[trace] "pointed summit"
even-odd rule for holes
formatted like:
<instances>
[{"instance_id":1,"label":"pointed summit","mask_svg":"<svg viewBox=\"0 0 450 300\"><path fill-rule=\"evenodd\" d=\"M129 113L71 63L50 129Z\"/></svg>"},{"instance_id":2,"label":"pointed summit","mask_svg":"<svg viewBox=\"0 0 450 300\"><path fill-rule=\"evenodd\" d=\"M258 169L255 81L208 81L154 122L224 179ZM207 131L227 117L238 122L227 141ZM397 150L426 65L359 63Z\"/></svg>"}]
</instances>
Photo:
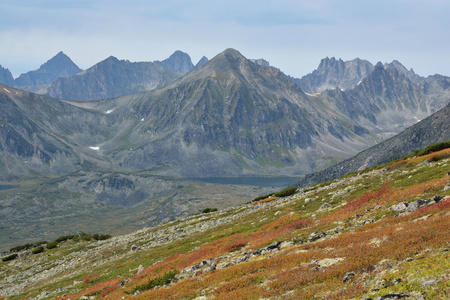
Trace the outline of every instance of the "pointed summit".
<instances>
[{"instance_id":1,"label":"pointed summit","mask_svg":"<svg viewBox=\"0 0 450 300\"><path fill-rule=\"evenodd\" d=\"M207 57L205 56L203 56L197 63L195 66L195 68L196 68L208 62L209 61Z\"/></svg>"},{"instance_id":2,"label":"pointed summit","mask_svg":"<svg viewBox=\"0 0 450 300\"><path fill-rule=\"evenodd\" d=\"M168 58L162 61L161 64L164 68L168 70L182 72L182 73L186 73L194 69L194 66L189 55L179 50L177 50Z\"/></svg>"},{"instance_id":3,"label":"pointed summit","mask_svg":"<svg viewBox=\"0 0 450 300\"><path fill-rule=\"evenodd\" d=\"M14 84L17 86L32 86L45 85L49 84L58 78L65 77L76 74L82 71L70 58L61 51L59 53L42 65L40 67L38 70L32 71L22 74L15 80Z\"/></svg>"}]
</instances>

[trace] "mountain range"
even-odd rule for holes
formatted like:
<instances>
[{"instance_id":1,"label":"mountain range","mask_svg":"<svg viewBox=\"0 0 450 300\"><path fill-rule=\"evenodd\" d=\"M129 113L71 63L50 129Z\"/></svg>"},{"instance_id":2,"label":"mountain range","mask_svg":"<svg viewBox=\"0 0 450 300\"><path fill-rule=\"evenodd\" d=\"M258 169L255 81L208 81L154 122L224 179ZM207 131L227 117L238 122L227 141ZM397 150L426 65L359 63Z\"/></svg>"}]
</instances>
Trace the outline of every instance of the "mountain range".
<instances>
[{"instance_id":1,"label":"mountain range","mask_svg":"<svg viewBox=\"0 0 450 300\"><path fill-rule=\"evenodd\" d=\"M152 90L170 82L200 65L205 63L209 60L204 56L194 67L190 58L185 52L175 51L170 57L162 61L148 62L137 62L133 63L127 60L119 60L112 56L84 71L77 66L68 56L61 52L42 65L39 69L22 74L15 80L8 69L0 68L0 83L16 87L23 90L34 92L56 98L81 100L111 98Z\"/></svg>"},{"instance_id":2,"label":"mountain range","mask_svg":"<svg viewBox=\"0 0 450 300\"><path fill-rule=\"evenodd\" d=\"M177 52L164 62L150 63L131 63L111 57L79 75L57 79L61 84L72 77L92 78L87 81L92 87L104 87L101 92L105 97L117 91L115 81L124 82L128 76L120 77L121 66L127 65L134 70L145 64L162 65L181 76L182 69L191 71L156 90L112 99L79 102L58 100L17 90L1 91L4 123L1 145L5 152L2 162L5 167L2 174L26 172L32 170L61 173L74 171L85 161L104 167L107 161L111 168L120 170L159 169L161 174L186 177L206 177L272 174L304 175L333 164L397 133L444 107L450 100L450 78L442 76L427 77L415 85L400 69L379 63L352 89L344 90L340 88L328 89L319 94L307 94L278 69L248 60L236 50L228 49L195 69L187 55ZM103 78L109 85L100 85L96 79L99 74L114 74L115 78Z\"/></svg>"},{"instance_id":3,"label":"mountain range","mask_svg":"<svg viewBox=\"0 0 450 300\"><path fill-rule=\"evenodd\" d=\"M0 179L3 184L19 184L18 188L0 192L6 204L1 208L2 226L15 222L16 227L1 239L13 241L20 236L54 235L77 222L69 216L83 215L91 226L109 226L123 230L146 224L152 225L197 211L214 193L201 193L200 189L221 190L190 180L205 177L304 175L326 168L394 135L447 105L450 99L450 78L437 74L414 83L399 68L379 63L352 88L343 91L340 87L313 94L304 92L292 79L262 60L251 61L234 49L228 49L198 67L182 63L187 57L179 52L166 67L174 69L190 67L191 71L181 76L152 91L109 99L91 100L60 100L0 84ZM103 64L116 67L127 65L132 69L141 64L109 58ZM227 201L246 198L225 192L214 200L225 208ZM116 224L114 216L119 212L130 224ZM28 226L31 214L35 216L36 227ZM246 189L245 195L254 195L258 190ZM94 67L80 74L92 74ZM48 224L39 220L52 220Z\"/></svg>"}]
</instances>

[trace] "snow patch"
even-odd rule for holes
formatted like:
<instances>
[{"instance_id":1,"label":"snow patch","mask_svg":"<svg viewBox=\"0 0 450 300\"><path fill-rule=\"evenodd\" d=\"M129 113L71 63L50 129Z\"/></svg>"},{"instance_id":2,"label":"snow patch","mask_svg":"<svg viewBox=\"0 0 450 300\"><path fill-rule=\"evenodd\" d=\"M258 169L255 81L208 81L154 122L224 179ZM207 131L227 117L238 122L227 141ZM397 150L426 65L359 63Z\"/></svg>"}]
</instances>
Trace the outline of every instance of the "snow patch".
<instances>
[{"instance_id":1,"label":"snow patch","mask_svg":"<svg viewBox=\"0 0 450 300\"><path fill-rule=\"evenodd\" d=\"M143 118L141 119L142 123L145 119Z\"/></svg>"},{"instance_id":2,"label":"snow patch","mask_svg":"<svg viewBox=\"0 0 450 300\"><path fill-rule=\"evenodd\" d=\"M305 92L306 95L311 96L316 96L320 94L318 93L313 93L313 94Z\"/></svg>"},{"instance_id":3,"label":"snow patch","mask_svg":"<svg viewBox=\"0 0 450 300\"><path fill-rule=\"evenodd\" d=\"M357 84L358 85L360 85L362 81L361 79Z\"/></svg>"},{"instance_id":4,"label":"snow patch","mask_svg":"<svg viewBox=\"0 0 450 300\"><path fill-rule=\"evenodd\" d=\"M99 149L100 151L100 147L96 146L89 146L90 149L98 151Z\"/></svg>"},{"instance_id":5,"label":"snow patch","mask_svg":"<svg viewBox=\"0 0 450 300\"><path fill-rule=\"evenodd\" d=\"M10 91L8 89L4 88L3 88L6 92L10 93Z\"/></svg>"},{"instance_id":6,"label":"snow patch","mask_svg":"<svg viewBox=\"0 0 450 300\"><path fill-rule=\"evenodd\" d=\"M115 110L113 109L109 109L111 110L107 110L105 113L105 114L109 114L113 112Z\"/></svg>"}]
</instances>

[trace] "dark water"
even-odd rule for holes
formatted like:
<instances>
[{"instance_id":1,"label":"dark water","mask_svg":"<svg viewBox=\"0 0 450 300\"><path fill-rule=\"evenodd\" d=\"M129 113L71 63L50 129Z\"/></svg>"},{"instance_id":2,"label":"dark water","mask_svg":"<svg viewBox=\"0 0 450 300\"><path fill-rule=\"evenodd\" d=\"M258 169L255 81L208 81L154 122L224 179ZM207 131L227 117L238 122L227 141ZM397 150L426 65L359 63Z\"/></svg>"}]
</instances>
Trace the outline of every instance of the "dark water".
<instances>
[{"instance_id":1,"label":"dark water","mask_svg":"<svg viewBox=\"0 0 450 300\"><path fill-rule=\"evenodd\" d=\"M5 190L19 187L20 186L14 185L0 185L0 190Z\"/></svg>"},{"instance_id":2,"label":"dark water","mask_svg":"<svg viewBox=\"0 0 450 300\"><path fill-rule=\"evenodd\" d=\"M301 177L213 177L209 178L194 178L196 180L208 183L223 184L237 184L241 185L262 186L266 187L277 186L288 186L292 185L301 180Z\"/></svg>"}]
</instances>

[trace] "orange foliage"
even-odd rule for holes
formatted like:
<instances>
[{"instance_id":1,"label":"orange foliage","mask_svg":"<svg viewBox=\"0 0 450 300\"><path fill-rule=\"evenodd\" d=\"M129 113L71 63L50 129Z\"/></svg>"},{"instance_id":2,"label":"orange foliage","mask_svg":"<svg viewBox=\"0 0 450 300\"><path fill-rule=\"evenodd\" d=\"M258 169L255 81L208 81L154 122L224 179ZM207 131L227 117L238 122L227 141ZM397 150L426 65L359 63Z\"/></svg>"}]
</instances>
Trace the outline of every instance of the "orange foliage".
<instances>
[{"instance_id":1,"label":"orange foliage","mask_svg":"<svg viewBox=\"0 0 450 300\"><path fill-rule=\"evenodd\" d=\"M104 290L103 289L107 288L111 286L117 286L121 280L122 279L113 279L115 280L110 280L93 286L84 291L74 295L70 295L63 297L56 298L59 300L72 299L80 298L79 297L96 293L100 293Z\"/></svg>"},{"instance_id":2,"label":"orange foliage","mask_svg":"<svg viewBox=\"0 0 450 300\"><path fill-rule=\"evenodd\" d=\"M379 198L382 195L386 194L390 189L390 181L386 181L380 189L376 191L369 191L367 192L362 196L358 199L351 201L347 202L346 207L345 205L345 210L351 211L355 211L362 207L368 202L371 200Z\"/></svg>"},{"instance_id":3,"label":"orange foliage","mask_svg":"<svg viewBox=\"0 0 450 300\"><path fill-rule=\"evenodd\" d=\"M268 198L257 201L253 202L252 201L252 205L257 205L255 204L267 202L277 199L277 197L270 197Z\"/></svg>"}]
</instances>

